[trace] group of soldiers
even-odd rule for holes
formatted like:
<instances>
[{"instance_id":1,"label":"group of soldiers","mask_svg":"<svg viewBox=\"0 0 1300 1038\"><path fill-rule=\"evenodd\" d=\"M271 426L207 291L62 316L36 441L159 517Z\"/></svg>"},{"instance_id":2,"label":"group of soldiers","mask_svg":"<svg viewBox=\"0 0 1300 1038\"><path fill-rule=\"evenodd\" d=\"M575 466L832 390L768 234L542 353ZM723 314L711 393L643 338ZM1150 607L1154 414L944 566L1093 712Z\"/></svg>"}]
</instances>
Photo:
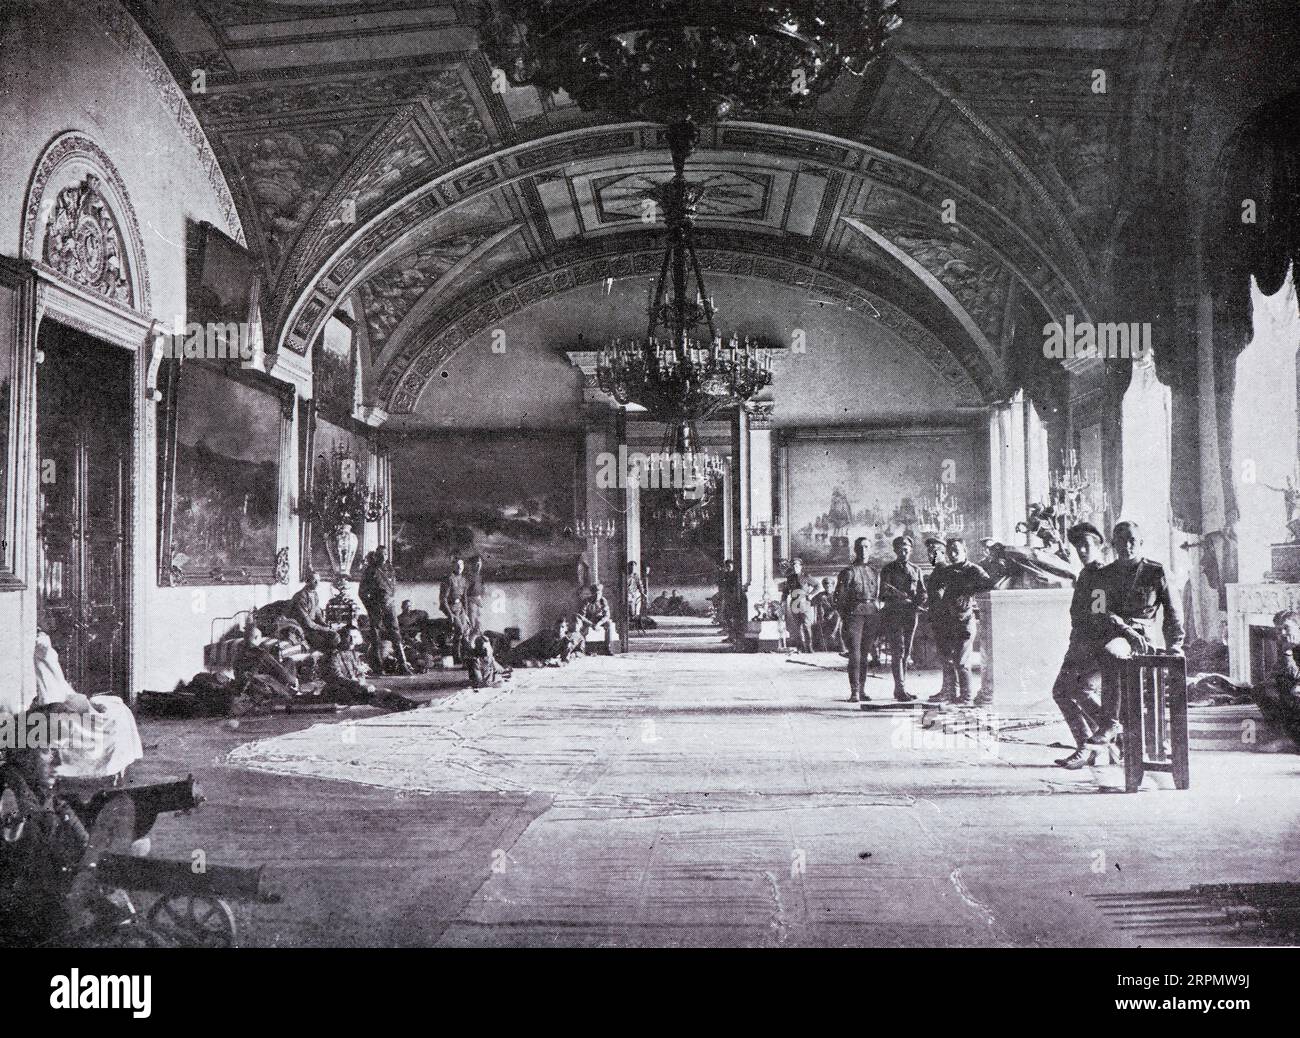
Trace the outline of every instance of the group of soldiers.
<instances>
[{"instance_id":1,"label":"group of soldiers","mask_svg":"<svg viewBox=\"0 0 1300 1038\"><path fill-rule=\"evenodd\" d=\"M914 539L905 533L892 541L895 558L878 570L868 562L869 540L855 540L853 561L839 573L831 599L848 656L850 702L866 701L865 680L878 642L884 640L891 658L895 699L903 703L916 700L905 688L910 659L921 615L925 613L942 666L942 689L927 702L965 707L986 707L992 699L987 692L972 689L972 659L978 622L974 596L997 585L997 578L969 559L963 538L926 538L925 545L932 568L927 576L911 561ZM1056 764L1073 771L1091 765L1100 753L1118 754L1117 738L1121 733L1118 685L1102 681L1109 660L1154 651L1156 618L1160 616L1163 653L1182 654L1184 635L1180 612L1161 563L1142 557L1139 525L1126 520L1115 525L1110 542L1116 558L1103 566L1104 536L1092 523L1077 524L1067 535L1081 565L1072 596L1070 643L1052 692L1077 746ZM783 592L787 605L802 594L817 599L816 587L803 576L800 560L793 561ZM803 645L808 634L796 618L792 621L796 644Z\"/></svg>"},{"instance_id":2,"label":"group of soldiers","mask_svg":"<svg viewBox=\"0 0 1300 1038\"><path fill-rule=\"evenodd\" d=\"M1154 651L1154 625L1160 612L1164 653L1182 656L1185 635L1179 609L1162 564L1140 556L1141 536L1137 523L1125 521L1115 524L1110 541L1115 560L1103 566L1104 537L1098 528L1089 523L1076 524L1066 534L1083 567L1075 581L1070 611L1071 631L1067 651L1052 692L1075 741L1076 750L1056 763L1067 770L1078 770L1096 763L1099 753L1117 754L1116 739L1121 733L1120 716L1121 707L1117 683L1102 681L1110 660Z\"/></svg>"},{"instance_id":3,"label":"group of soldiers","mask_svg":"<svg viewBox=\"0 0 1300 1038\"><path fill-rule=\"evenodd\" d=\"M906 690L906 680L920 615L926 613L943 668L942 690L928 701L966 706L986 706L984 694L973 695L971 663L977 626L973 595L992 586L990 576L979 566L968 561L966 545L960 537L930 538L925 542L933 569L927 577L910 560L916 542L906 533L892 540L895 558L878 571L868 563L869 541L866 537L854 541L854 559L838 576L832 600L842 623L849 664L850 702L868 701L864 683L879 640L885 640L891 659L895 701L912 702L917 698Z\"/></svg>"}]
</instances>

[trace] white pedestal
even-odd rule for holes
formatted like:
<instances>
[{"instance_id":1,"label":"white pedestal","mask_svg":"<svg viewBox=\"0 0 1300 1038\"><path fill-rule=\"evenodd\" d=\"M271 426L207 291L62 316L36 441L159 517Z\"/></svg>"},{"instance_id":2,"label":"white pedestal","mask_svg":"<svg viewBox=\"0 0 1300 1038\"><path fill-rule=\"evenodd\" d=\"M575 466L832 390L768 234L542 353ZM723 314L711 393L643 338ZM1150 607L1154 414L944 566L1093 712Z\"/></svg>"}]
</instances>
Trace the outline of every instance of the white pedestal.
<instances>
[{"instance_id":1,"label":"white pedestal","mask_svg":"<svg viewBox=\"0 0 1300 1038\"><path fill-rule=\"evenodd\" d=\"M780 651L781 643L787 632L782 621L776 620L763 620L761 621L750 621L747 626L746 634L749 651L756 652Z\"/></svg>"},{"instance_id":2,"label":"white pedestal","mask_svg":"<svg viewBox=\"0 0 1300 1038\"><path fill-rule=\"evenodd\" d=\"M983 693L994 695L993 710L1008 712L1029 707L1050 708L1052 687L1068 646L1070 627L1069 609L1073 588L1060 589L1002 590L982 593L975 598L980 614L981 671Z\"/></svg>"}]
</instances>

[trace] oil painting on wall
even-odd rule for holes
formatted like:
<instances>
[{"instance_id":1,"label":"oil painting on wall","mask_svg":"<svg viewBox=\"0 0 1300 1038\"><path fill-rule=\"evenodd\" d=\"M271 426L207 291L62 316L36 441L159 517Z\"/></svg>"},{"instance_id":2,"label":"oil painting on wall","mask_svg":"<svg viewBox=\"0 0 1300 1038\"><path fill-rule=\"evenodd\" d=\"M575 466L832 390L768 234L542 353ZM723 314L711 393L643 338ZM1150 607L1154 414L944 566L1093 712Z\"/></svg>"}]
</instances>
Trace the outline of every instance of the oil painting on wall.
<instances>
[{"instance_id":1,"label":"oil painting on wall","mask_svg":"<svg viewBox=\"0 0 1300 1038\"><path fill-rule=\"evenodd\" d=\"M559 434L545 439L522 436L490 438L451 435L396 443L392 449L393 495L393 558L403 580L441 580L446 574L454 557L483 556L485 576L496 580L571 579L585 544L573 537L574 501L579 457L577 439Z\"/></svg>"},{"instance_id":2,"label":"oil painting on wall","mask_svg":"<svg viewBox=\"0 0 1300 1038\"><path fill-rule=\"evenodd\" d=\"M932 533L962 536L973 542L987 534L987 491L982 488L976 461L976 436L942 434L881 439L833 440L796 440L788 446L789 500L792 555L802 558L806 565L830 567L847 563L854 539L868 537L873 558L892 558L891 541L904 532L918 539L917 559L921 557L919 537Z\"/></svg>"},{"instance_id":3,"label":"oil painting on wall","mask_svg":"<svg viewBox=\"0 0 1300 1038\"><path fill-rule=\"evenodd\" d=\"M275 568L279 486L281 406L277 396L226 377L220 371L188 362L180 375L176 401L174 491L171 513L170 544L163 546L175 583L258 583L266 581Z\"/></svg>"}]
</instances>

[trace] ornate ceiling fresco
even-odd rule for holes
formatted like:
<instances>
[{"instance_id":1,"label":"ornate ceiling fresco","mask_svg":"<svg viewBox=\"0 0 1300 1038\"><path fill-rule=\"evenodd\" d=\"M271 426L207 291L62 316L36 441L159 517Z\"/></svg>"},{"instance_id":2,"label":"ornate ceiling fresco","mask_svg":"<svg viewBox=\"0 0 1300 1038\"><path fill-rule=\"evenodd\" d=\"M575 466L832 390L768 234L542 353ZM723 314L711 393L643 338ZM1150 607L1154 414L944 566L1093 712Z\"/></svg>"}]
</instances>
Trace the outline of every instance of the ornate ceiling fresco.
<instances>
[{"instance_id":1,"label":"ornate ceiling fresco","mask_svg":"<svg viewBox=\"0 0 1300 1038\"><path fill-rule=\"evenodd\" d=\"M468 336L534 301L596 278L639 276L657 262L659 243L645 193L672 173L661 129L647 124L613 124L530 89L493 90L492 70L479 51L471 4L432 0L320 1L128 0L129 7L183 86L204 85L188 94L233 189L247 236L264 265L273 338L285 349L303 354L331 311L349 299L357 309L374 370L373 401L397 413L412 410L426 381ZM1157 0L911 0L893 56L861 78L847 77L811 111L705 128L689 177L707 188L697 219L702 260L739 276L806 284L894 328L974 398L992 399L1004 390L1013 311L1084 319L1099 303L1091 257L1110 240L1128 170L1110 166L1133 94L1125 78Z\"/></svg>"}]
</instances>

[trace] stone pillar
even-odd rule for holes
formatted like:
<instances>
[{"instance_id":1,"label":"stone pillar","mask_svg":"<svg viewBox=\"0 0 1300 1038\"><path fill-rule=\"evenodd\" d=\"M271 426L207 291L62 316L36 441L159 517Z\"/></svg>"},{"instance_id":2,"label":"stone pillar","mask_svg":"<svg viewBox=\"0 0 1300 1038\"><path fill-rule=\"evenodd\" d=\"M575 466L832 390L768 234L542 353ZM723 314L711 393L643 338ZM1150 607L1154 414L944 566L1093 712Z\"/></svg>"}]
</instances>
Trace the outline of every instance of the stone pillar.
<instances>
[{"instance_id":1,"label":"stone pillar","mask_svg":"<svg viewBox=\"0 0 1300 1038\"><path fill-rule=\"evenodd\" d=\"M730 455L728 455L721 486L722 501L723 549L723 560L735 559L736 541L735 525L736 521L736 511L734 499L735 468Z\"/></svg>"},{"instance_id":2,"label":"stone pillar","mask_svg":"<svg viewBox=\"0 0 1300 1038\"><path fill-rule=\"evenodd\" d=\"M741 413L740 432L742 455L741 480L741 498L744 512L742 536L748 558L747 577L747 617L752 615L754 605L766 597L773 597L778 593L772 565L773 485L772 481L773 453L771 422L772 404L760 402L751 413ZM768 536L763 536L750 531L763 526L768 529Z\"/></svg>"},{"instance_id":3,"label":"stone pillar","mask_svg":"<svg viewBox=\"0 0 1300 1038\"><path fill-rule=\"evenodd\" d=\"M611 484L611 477L620 475L615 412L607 408L589 407L585 413L584 456L585 485L582 498L586 522L600 526L609 523L618 524L622 508L622 488ZM588 583L602 582L609 588L617 586L617 547L614 537L589 536L586 540L587 545L586 560L589 568Z\"/></svg>"},{"instance_id":4,"label":"stone pillar","mask_svg":"<svg viewBox=\"0 0 1300 1038\"><path fill-rule=\"evenodd\" d=\"M1172 572L1177 561L1171 515L1172 393L1157 378L1153 356L1142 360L1134 360L1131 381L1121 404L1121 482L1122 518L1137 522L1144 535L1143 554L1161 563Z\"/></svg>"},{"instance_id":5,"label":"stone pillar","mask_svg":"<svg viewBox=\"0 0 1300 1038\"><path fill-rule=\"evenodd\" d=\"M991 404L989 411L990 483L990 518L991 536L1007 544L1021 543L1024 536L1015 532L1015 525L1024 519L1027 513L1026 485L1027 469L1025 442L1025 404L1023 392L1018 390L1008 402Z\"/></svg>"}]
</instances>

